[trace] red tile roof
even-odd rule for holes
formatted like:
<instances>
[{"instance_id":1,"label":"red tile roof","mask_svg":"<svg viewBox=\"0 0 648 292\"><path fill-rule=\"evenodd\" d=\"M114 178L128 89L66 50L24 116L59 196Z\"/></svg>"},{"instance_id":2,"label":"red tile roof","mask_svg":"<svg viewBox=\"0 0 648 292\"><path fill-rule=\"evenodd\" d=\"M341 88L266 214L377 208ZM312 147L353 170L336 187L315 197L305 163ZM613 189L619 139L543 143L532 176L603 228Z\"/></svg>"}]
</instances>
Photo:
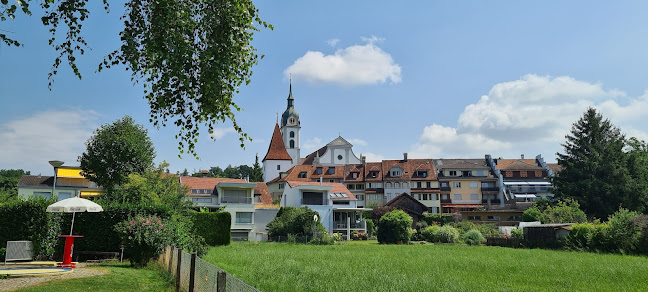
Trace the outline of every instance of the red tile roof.
<instances>
[{"instance_id":1,"label":"red tile roof","mask_svg":"<svg viewBox=\"0 0 648 292\"><path fill-rule=\"evenodd\" d=\"M276 181L315 181L320 178L327 179L340 179L340 180L345 178L345 165L335 166L309 165L296 165L287 171L285 177ZM321 174L316 174L317 168L321 166ZM334 173L330 174L329 171L330 168L334 169ZM299 177L302 172L305 177ZM275 180L270 182L276 182Z\"/></svg>"},{"instance_id":2,"label":"red tile roof","mask_svg":"<svg viewBox=\"0 0 648 292\"><path fill-rule=\"evenodd\" d=\"M383 176L385 181L394 180L412 180L417 181L426 180L436 180L436 173L432 159L408 159L407 161L401 160L383 160L382 164L382 168L385 172ZM389 171L394 167L398 167L402 169L402 173L400 177L391 177ZM418 177L414 175L416 170L423 171L427 171L428 173L426 177Z\"/></svg>"},{"instance_id":3,"label":"red tile roof","mask_svg":"<svg viewBox=\"0 0 648 292\"><path fill-rule=\"evenodd\" d=\"M365 180L369 182L381 182L383 179L382 167L382 163L380 162L367 162L365 166ZM372 172L376 172L376 177L369 176Z\"/></svg>"},{"instance_id":4,"label":"red tile roof","mask_svg":"<svg viewBox=\"0 0 648 292\"><path fill-rule=\"evenodd\" d=\"M245 180L241 179L221 178L203 177L199 177L183 176L180 177L181 183L185 186L189 188L187 195L191 194L191 189L214 189L219 183L224 182L230 182L245 183ZM207 196L211 194L200 194Z\"/></svg>"},{"instance_id":5,"label":"red tile roof","mask_svg":"<svg viewBox=\"0 0 648 292\"><path fill-rule=\"evenodd\" d=\"M348 164L344 165L344 181L356 181L360 182L364 181L364 166L361 164ZM357 177L353 179L353 173L356 173Z\"/></svg>"},{"instance_id":6,"label":"red tile roof","mask_svg":"<svg viewBox=\"0 0 648 292\"><path fill-rule=\"evenodd\" d=\"M497 159L497 168L501 170L534 170L532 171L541 170L545 169L537 164L536 159Z\"/></svg>"},{"instance_id":7,"label":"red tile roof","mask_svg":"<svg viewBox=\"0 0 648 292\"><path fill-rule=\"evenodd\" d=\"M255 187L254 192L255 195L260 194L260 198L261 202L259 203L254 203L257 204L268 205L272 204L272 198L266 184L263 182L256 182L257 186Z\"/></svg>"},{"instance_id":8,"label":"red tile roof","mask_svg":"<svg viewBox=\"0 0 648 292\"><path fill-rule=\"evenodd\" d=\"M271 141L269 147L268 151L266 155L262 161L271 160L292 160L292 157L287 153L285 145L278 124L275 124L275 126Z\"/></svg>"}]
</instances>

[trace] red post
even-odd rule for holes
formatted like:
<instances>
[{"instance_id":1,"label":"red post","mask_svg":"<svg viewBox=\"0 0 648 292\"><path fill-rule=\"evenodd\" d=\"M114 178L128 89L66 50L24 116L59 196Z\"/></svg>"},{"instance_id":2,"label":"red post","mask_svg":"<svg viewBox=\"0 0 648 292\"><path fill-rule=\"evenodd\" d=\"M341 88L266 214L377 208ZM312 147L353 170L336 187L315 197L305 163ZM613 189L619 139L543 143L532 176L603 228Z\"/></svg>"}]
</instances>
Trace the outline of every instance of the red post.
<instances>
[{"instance_id":1,"label":"red post","mask_svg":"<svg viewBox=\"0 0 648 292\"><path fill-rule=\"evenodd\" d=\"M74 238L80 238L84 236L78 235L60 235L57 237L65 238L65 244L63 256L63 262L59 263L57 263L57 267L70 268L75 268L75 263L72 262L72 258L74 243Z\"/></svg>"}]
</instances>

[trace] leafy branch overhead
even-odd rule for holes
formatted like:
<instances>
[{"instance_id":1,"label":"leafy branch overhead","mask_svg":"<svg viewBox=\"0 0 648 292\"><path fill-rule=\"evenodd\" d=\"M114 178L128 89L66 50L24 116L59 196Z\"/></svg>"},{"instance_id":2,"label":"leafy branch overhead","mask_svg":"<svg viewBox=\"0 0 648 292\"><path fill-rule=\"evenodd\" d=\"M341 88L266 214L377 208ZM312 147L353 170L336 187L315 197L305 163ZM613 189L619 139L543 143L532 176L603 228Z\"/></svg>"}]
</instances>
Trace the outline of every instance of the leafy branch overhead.
<instances>
[{"instance_id":1,"label":"leafy branch overhead","mask_svg":"<svg viewBox=\"0 0 648 292\"><path fill-rule=\"evenodd\" d=\"M124 28L120 34L122 45L104 58L98 67L98 71L118 65L123 65L132 72L131 81L144 84L144 96L150 105L150 121L157 127L173 124L179 128L177 135L179 153L188 153L196 157L195 146L198 140L200 126L206 125L211 135L215 124L231 121L243 148L246 140L251 140L235 120L235 113L241 110L232 100L242 84L249 84L253 66L257 64L259 57L251 44L253 33L262 27L273 28L261 19L251 0L162 0L158 1L130 0L125 3ZM50 87L62 61L66 60L76 76L82 78L76 63L76 55L83 55L87 44L81 34L82 25L91 13L86 7L88 0L66 0L62 1L44 0L39 3L46 13L41 19L44 25L50 28L51 36L49 43L59 54L54 61L49 77ZM0 0L0 20L14 19L18 10L30 16L29 0L10 5L7 0ZM19 42L9 37L0 30L0 38L5 44L19 46ZM57 34L60 23L68 27L63 40L59 41ZM109 12L108 0L104 0L104 9Z\"/></svg>"}]
</instances>

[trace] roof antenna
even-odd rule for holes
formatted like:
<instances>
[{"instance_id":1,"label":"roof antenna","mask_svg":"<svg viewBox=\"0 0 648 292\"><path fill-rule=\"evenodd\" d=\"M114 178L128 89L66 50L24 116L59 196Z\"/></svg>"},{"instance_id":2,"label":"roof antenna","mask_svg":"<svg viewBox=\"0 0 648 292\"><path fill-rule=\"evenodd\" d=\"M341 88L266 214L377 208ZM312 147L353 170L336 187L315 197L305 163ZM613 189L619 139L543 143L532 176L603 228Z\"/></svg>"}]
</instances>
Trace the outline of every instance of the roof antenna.
<instances>
[{"instance_id":1,"label":"roof antenna","mask_svg":"<svg viewBox=\"0 0 648 292\"><path fill-rule=\"evenodd\" d=\"M276 124L278 124L278 110L276 113Z\"/></svg>"}]
</instances>

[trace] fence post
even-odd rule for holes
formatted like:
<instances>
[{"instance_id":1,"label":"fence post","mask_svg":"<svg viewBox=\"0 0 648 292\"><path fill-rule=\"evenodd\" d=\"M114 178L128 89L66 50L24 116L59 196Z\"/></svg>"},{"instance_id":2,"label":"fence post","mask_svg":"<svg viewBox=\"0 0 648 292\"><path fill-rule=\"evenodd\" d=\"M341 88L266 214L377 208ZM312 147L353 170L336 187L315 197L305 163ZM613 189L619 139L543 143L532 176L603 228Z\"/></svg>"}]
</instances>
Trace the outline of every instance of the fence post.
<instances>
[{"instance_id":1,"label":"fence post","mask_svg":"<svg viewBox=\"0 0 648 292\"><path fill-rule=\"evenodd\" d=\"M193 292L194 290L195 273L196 265L196 254L194 253L191 254L190 268L189 279L189 283L188 292Z\"/></svg>"},{"instance_id":2,"label":"fence post","mask_svg":"<svg viewBox=\"0 0 648 292\"><path fill-rule=\"evenodd\" d=\"M222 270L221 269L218 273L217 278L217 292L226 292L226 272Z\"/></svg>"},{"instance_id":3,"label":"fence post","mask_svg":"<svg viewBox=\"0 0 648 292\"><path fill-rule=\"evenodd\" d=\"M177 259L176 276L175 281L176 279L176 291L179 291L180 289L181 265L182 254L182 250L181 248L177 248L177 254L178 252Z\"/></svg>"},{"instance_id":4,"label":"fence post","mask_svg":"<svg viewBox=\"0 0 648 292\"><path fill-rule=\"evenodd\" d=\"M171 248L170 253L169 259L168 266L167 266L169 274L172 274L172 268L173 256L175 248Z\"/></svg>"}]
</instances>

